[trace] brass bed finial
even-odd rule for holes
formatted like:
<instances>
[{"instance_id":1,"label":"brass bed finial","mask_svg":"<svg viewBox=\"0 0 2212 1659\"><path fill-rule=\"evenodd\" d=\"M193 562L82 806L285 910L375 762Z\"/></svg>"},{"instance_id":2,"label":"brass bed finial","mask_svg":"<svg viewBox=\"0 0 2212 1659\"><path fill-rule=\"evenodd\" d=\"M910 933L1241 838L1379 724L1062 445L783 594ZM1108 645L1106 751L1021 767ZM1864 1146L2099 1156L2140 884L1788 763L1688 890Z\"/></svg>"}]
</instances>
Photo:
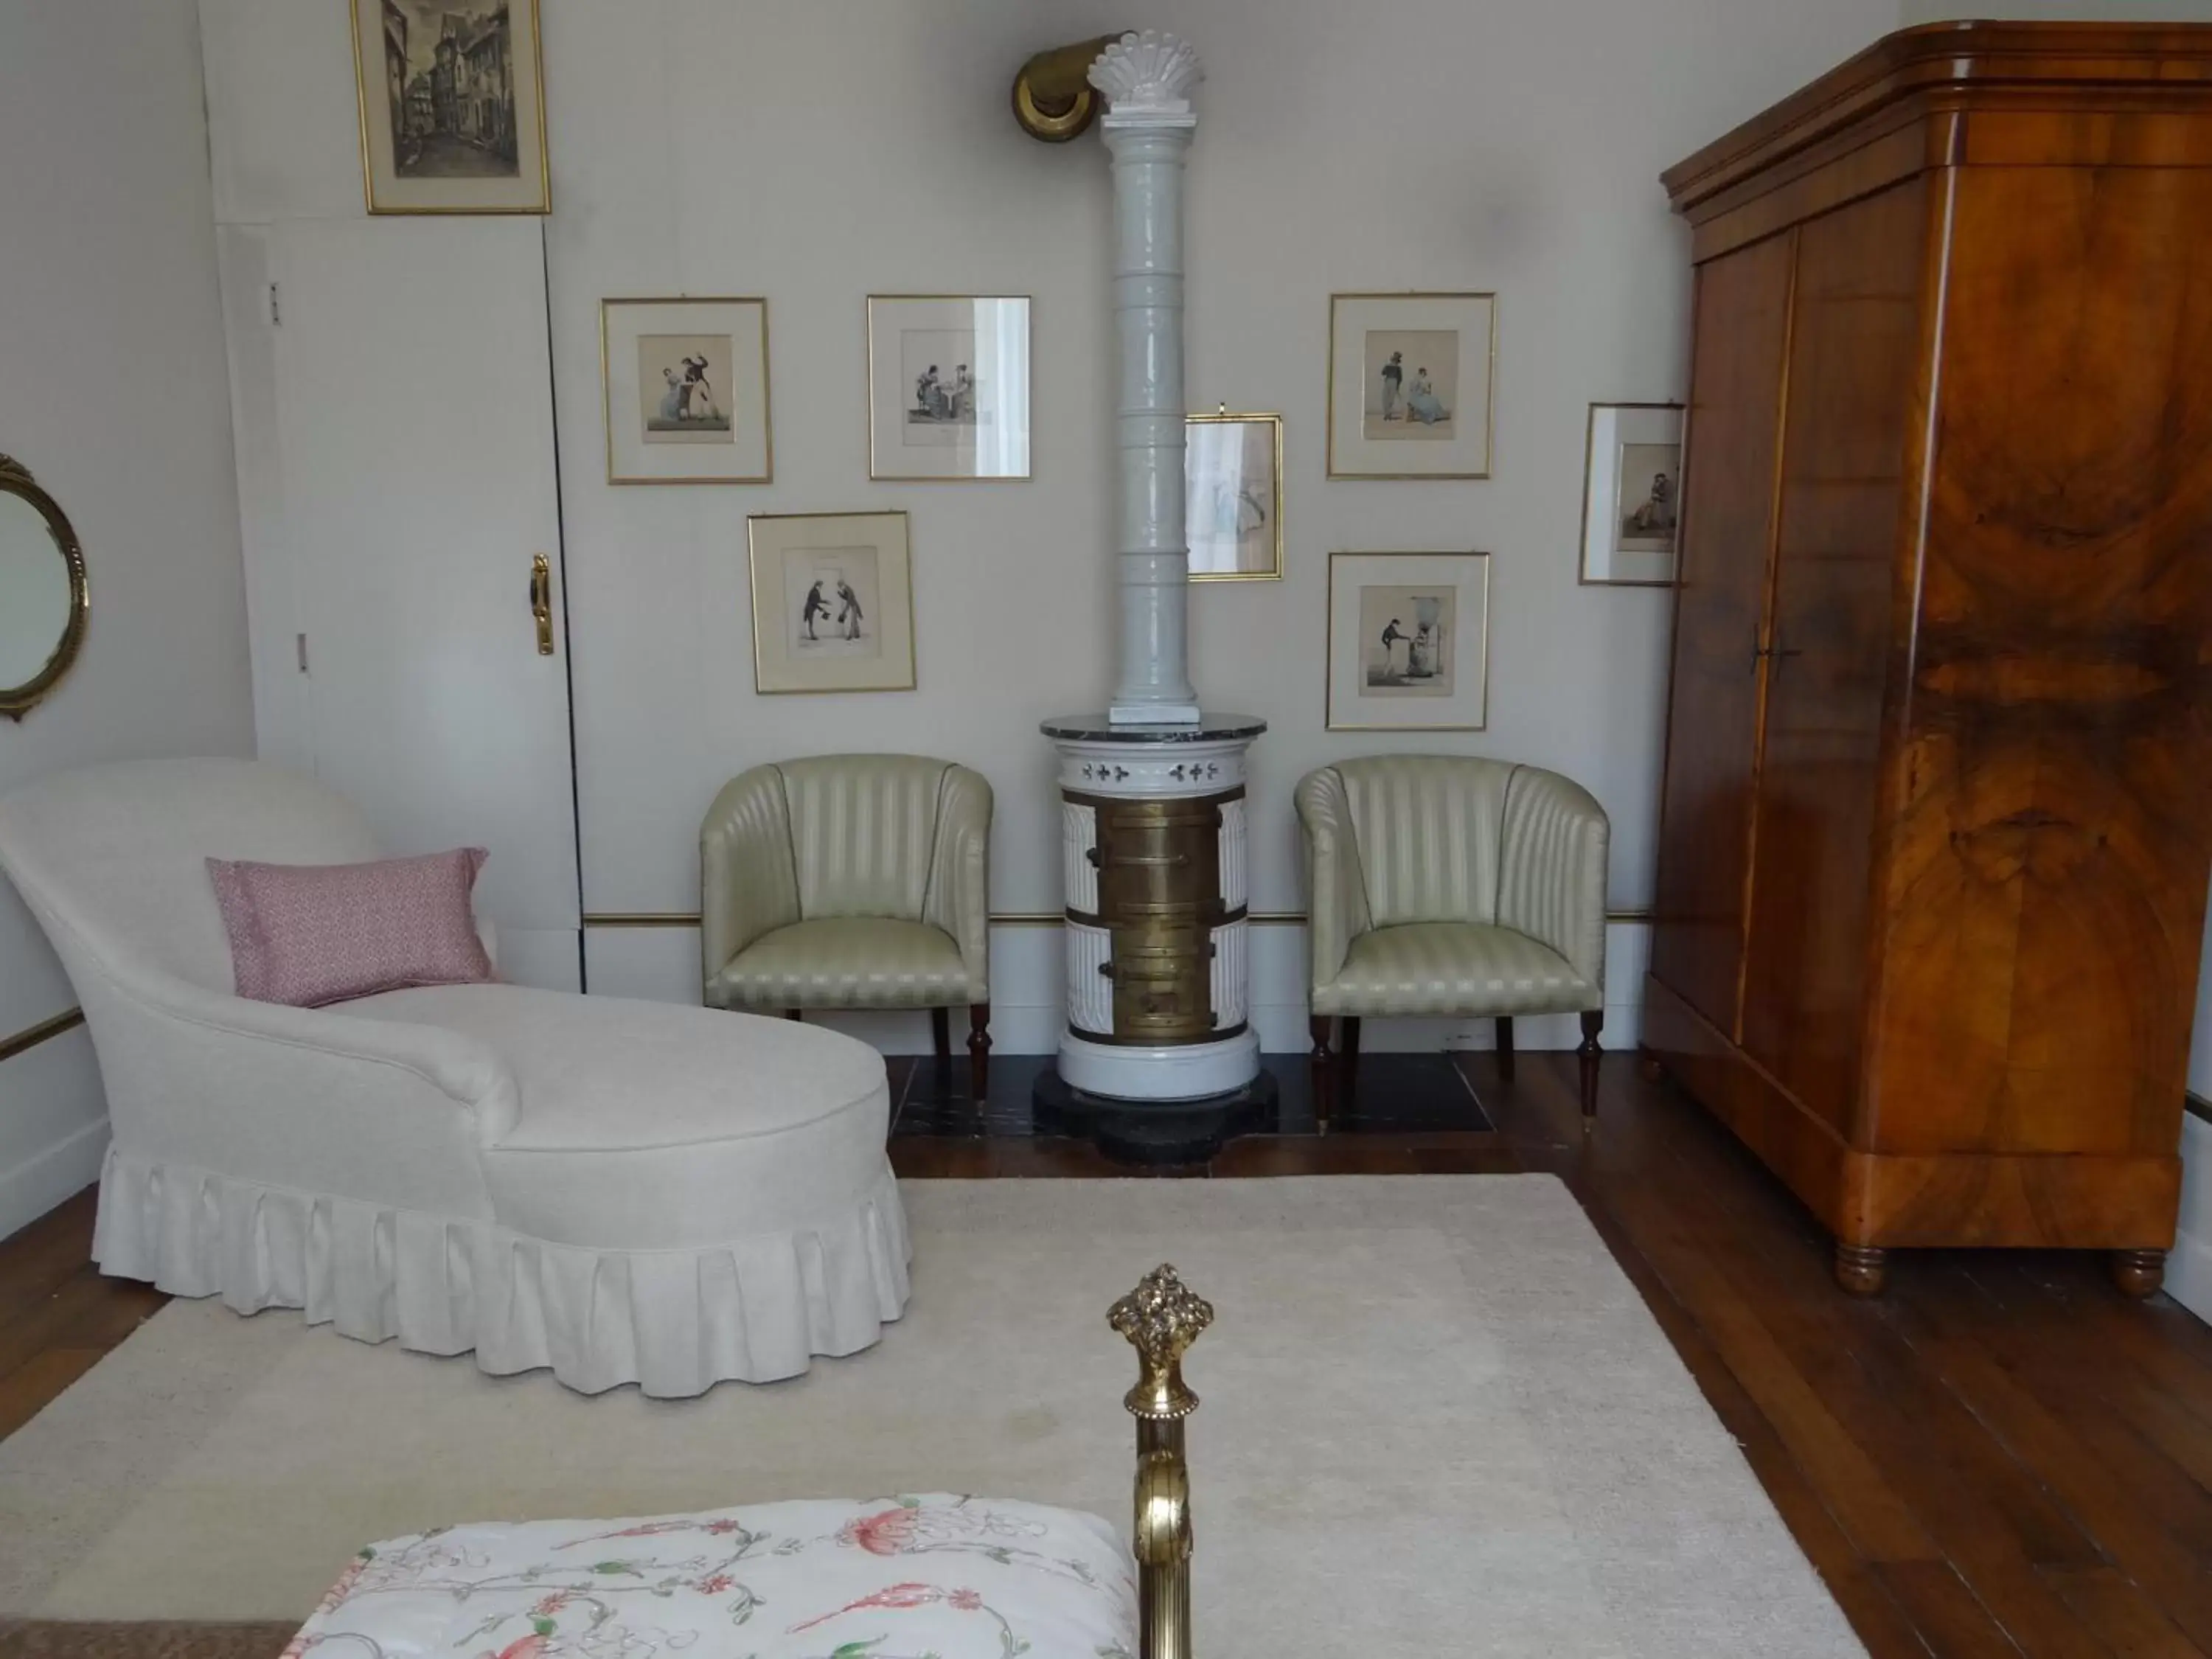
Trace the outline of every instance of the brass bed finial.
<instances>
[{"instance_id":1,"label":"brass bed finial","mask_svg":"<svg viewBox=\"0 0 2212 1659\"><path fill-rule=\"evenodd\" d=\"M1124 1407L1138 1419L1133 1539L1139 1583L1140 1659L1191 1659L1188 1569L1193 1544L1183 1424L1200 1402L1182 1377L1182 1357L1213 1321L1213 1307L1184 1286L1172 1265L1163 1264L1113 1306L1108 1322L1138 1350L1139 1382L1125 1395Z\"/></svg>"}]
</instances>

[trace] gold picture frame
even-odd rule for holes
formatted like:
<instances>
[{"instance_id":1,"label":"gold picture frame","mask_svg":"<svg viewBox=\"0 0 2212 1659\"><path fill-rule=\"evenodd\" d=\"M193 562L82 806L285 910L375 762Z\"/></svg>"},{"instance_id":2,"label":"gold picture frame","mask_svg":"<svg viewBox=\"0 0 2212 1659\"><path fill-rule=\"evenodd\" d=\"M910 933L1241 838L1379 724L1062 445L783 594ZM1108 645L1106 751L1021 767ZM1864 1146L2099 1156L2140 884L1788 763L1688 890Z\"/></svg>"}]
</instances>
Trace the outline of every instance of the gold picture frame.
<instances>
[{"instance_id":1,"label":"gold picture frame","mask_svg":"<svg viewBox=\"0 0 2212 1659\"><path fill-rule=\"evenodd\" d=\"M746 524L756 693L764 695L914 690L917 684L908 515L902 510L750 514ZM872 649L860 647L872 612L875 630ZM793 591L804 580L809 591Z\"/></svg>"},{"instance_id":2,"label":"gold picture frame","mask_svg":"<svg viewBox=\"0 0 2212 1659\"><path fill-rule=\"evenodd\" d=\"M1579 585L1659 587L1674 586L1679 573L1686 407L1675 402L1591 403L1586 420L1584 478L1577 579ZM1633 544L1624 536L1622 492L1624 464L1638 451L1672 451L1672 503L1653 486L1652 501L1671 506L1674 517L1657 546ZM1607 464L1602 472L1597 465L1601 442L1606 450Z\"/></svg>"},{"instance_id":3,"label":"gold picture frame","mask_svg":"<svg viewBox=\"0 0 2212 1659\"><path fill-rule=\"evenodd\" d=\"M371 215L544 215L550 211L540 0L491 0L487 12L465 15L477 27L464 40L448 32L465 15L423 0L349 0L365 204ZM489 150L495 155L511 141L514 150L513 173L452 171L452 164ZM441 33L426 57L416 29L438 17ZM371 51L383 70L371 91ZM402 161L404 146L414 146L415 161ZM448 40L454 51L438 62Z\"/></svg>"},{"instance_id":4,"label":"gold picture frame","mask_svg":"<svg viewBox=\"0 0 2212 1659\"><path fill-rule=\"evenodd\" d=\"M761 485L774 482L774 456L769 302L763 296L681 296L606 297L600 302L600 342L606 482L611 485ZM702 359L709 348L696 343L726 337L728 362L714 365L730 404L718 429L702 420L692 431L654 418L646 401L645 346L663 340L684 365L693 362L691 342ZM659 313L660 330L650 334L639 326L649 310ZM697 471L709 458L725 460L726 471ZM667 380L665 397L676 397L679 388L674 378ZM757 344L739 337L746 331L757 336Z\"/></svg>"},{"instance_id":5,"label":"gold picture frame","mask_svg":"<svg viewBox=\"0 0 2212 1659\"><path fill-rule=\"evenodd\" d=\"M1284 497L1283 435L1285 418L1279 413L1232 413L1224 405L1212 414L1195 413L1186 415L1186 439L1192 438L1191 428L1265 425L1270 431L1266 450L1269 459L1270 483L1266 515L1271 535L1266 538L1273 551L1269 568L1198 568L1200 555L1224 538L1243 544L1247 538L1241 526L1231 538L1214 537L1201 544L1199 534L1201 481L1197 470L1206 464L1200 456L1200 443L1186 442L1186 526L1191 556L1190 580L1194 582L1280 580L1284 573L1283 501ZM1233 510L1239 501L1249 501L1249 496L1239 488L1229 499Z\"/></svg>"},{"instance_id":6,"label":"gold picture frame","mask_svg":"<svg viewBox=\"0 0 2212 1659\"><path fill-rule=\"evenodd\" d=\"M1487 479L1492 477L1498 311L1498 294L1486 291L1345 291L1330 295L1327 405L1326 477L1349 479ZM1439 364L1432 388L1416 390L1427 366L1416 362L1412 385L1405 378L1402 354L1385 360L1401 371L1393 378L1367 374L1367 356L1393 349L1389 335L1425 342L1447 332L1455 336L1449 380ZM1395 385L1407 407L1404 415L1394 410L1386 392L1376 420L1370 422L1367 395L1370 378ZM1470 371L1480 376L1480 397L1470 403L1466 385ZM1478 405L1482 411L1479 432L1467 429L1466 410ZM1434 416L1413 412L1414 401L1424 397L1437 411Z\"/></svg>"},{"instance_id":7,"label":"gold picture frame","mask_svg":"<svg viewBox=\"0 0 2212 1659\"><path fill-rule=\"evenodd\" d=\"M1325 726L1331 731L1480 732L1487 729L1491 556L1486 550L1458 552L1334 551L1329 555L1325 640ZM1407 670L1393 682L1374 680L1367 647L1373 633L1386 659L1381 672L1390 673L1397 642L1407 644ZM1422 586L1451 593L1449 611L1425 617L1413 608L1430 596L1413 592ZM1418 666L1419 639L1431 632L1441 633L1449 660L1441 659L1432 638L1425 674ZM1375 579L1347 591L1340 588L1340 577L1360 561L1376 562L1365 574ZM1440 719L1381 718L1379 708L1357 711L1359 702L1401 708L1408 714L1432 709ZM1383 631L1398 630L1387 639L1363 622L1370 609L1391 612ZM1470 595L1480 611L1479 627L1468 628L1464 595ZM1354 719L1355 711L1377 714L1375 718ZM1479 659L1467 656L1470 639Z\"/></svg>"},{"instance_id":8,"label":"gold picture frame","mask_svg":"<svg viewBox=\"0 0 2212 1659\"><path fill-rule=\"evenodd\" d=\"M871 294L865 297L865 364L869 479L878 482L1023 483L1033 478L1031 432L1033 343L1032 297L1025 295ZM934 416L921 407L920 389L908 398L908 333L918 337L969 336L975 362L973 381L934 387L940 409ZM895 310L906 313L896 358L885 343ZM949 375L938 362L927 362L927 372L947 380L963 374L969 366L957 362ZM905 470L893 471L894 451ZM1010 307L1003 316L982 307ZM1018 340L1011 325L1018 315ZM987 428L993 441L980 441Z\"/></svg>"}]
</instances>

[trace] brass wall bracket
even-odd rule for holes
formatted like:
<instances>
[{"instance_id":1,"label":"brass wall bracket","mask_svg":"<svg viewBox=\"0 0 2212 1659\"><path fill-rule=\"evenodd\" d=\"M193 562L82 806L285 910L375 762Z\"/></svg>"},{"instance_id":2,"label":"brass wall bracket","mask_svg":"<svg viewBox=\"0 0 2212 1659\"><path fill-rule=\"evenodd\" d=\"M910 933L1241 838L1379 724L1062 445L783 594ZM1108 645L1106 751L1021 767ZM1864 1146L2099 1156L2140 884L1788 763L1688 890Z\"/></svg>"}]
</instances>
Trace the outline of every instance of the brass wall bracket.
<instances>
[{"instance_id":1,"label":"brass wall bracket","mask_svg":"<svg viewBox=\"0 0 2212 1659\"><path fill-rule=\"evenodd\" d=\"M1044 143L1066 143L1088 130L1098 112L1101 97L1087 81L1088 69L1108 46L1121 38L1120 32L1035 54L1022 66L1012 83L1012 101L1016 119L1024 131Z\"/></svg>"}]
</instances>

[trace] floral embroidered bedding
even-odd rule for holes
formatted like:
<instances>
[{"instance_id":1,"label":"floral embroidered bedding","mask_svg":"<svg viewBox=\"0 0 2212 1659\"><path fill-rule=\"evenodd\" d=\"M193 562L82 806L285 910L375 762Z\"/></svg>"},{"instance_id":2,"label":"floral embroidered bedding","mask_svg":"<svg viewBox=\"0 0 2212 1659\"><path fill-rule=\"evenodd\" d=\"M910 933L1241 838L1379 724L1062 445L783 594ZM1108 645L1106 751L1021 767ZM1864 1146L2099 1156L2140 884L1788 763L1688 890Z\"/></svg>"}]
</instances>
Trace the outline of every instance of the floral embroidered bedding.
<instances>
[{"instance_id":1,"label":"floral embroidered bedding","mask_svg":"<svg viewBox=\"0 0 2212 1659\"><path fill-rule=\"evenodd\" d=\"M939 1494L851 1502L797 1501L642 1519L471 1524L384 1541L362 1551L289 1646L283 1658L439 1659L1128 1659L1137 1652L1135 1579L1129 1553L1103 1520L1030 1504Z\"/></svg>"}]
</instances>

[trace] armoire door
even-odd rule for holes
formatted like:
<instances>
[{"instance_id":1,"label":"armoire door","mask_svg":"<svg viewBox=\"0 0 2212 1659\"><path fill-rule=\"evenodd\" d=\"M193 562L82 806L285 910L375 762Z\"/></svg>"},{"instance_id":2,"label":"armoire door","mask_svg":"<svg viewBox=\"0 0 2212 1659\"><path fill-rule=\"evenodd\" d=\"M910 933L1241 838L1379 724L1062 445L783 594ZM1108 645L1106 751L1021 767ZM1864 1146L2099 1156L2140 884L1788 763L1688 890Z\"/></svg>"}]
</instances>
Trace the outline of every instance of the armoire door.
<instances>
[{"instance_id":1,"label":"armoire door","mask_svg":"<svg viewBox=\"0 0 2212 1659\"><path fill-rule=\"evenodd\" d=\"M1753 848L1741 1042L1799 1102L1844 1132L1857 1096L1864 1037L1864 985L1882 715L1904 493L1907 430L1923 353L1922 289L1927 210L1926 184L1920 177L1805 223L1798 233Z\"/></svg>"},{"instance_id":2,"label":"armoire door","mask_svg":"<svg viewBox=\"0 0 2212 1659\"><path fill-rule=\"evenodd\" d=\"M1723 1033L1737 1037L1761 674L1760 630L1765 607L1795 236L1784 234L1705 263L1696 271L1692 407L1688 414L1682 535L1652 948L1652 973Z\"/></svg>"},{"instance_id":3,"label":"armoire door","mask_svg":"<svg viewBox=\"0 0 2212 1659\"><path fill-rule=\"evenodd\" d=\"M478 884L479 909L497 926L502 975L520 982L578 989L580 926L568 682L561 613L559 522L541 225L534 218L292 220L262 231L269 283L267 387L243 389L239 423L274 422L252 477L240 445L244 493L276 495L246 507L250 542L264 527L254 562L280 565L284 582L256 580L257 598L289 590L291 616L257 616L254 630L294 635L292 651L256 650L257 672L289 672L304 689L282 752L264 755L305 764L363 805L395 854L481 844L491 853ZM234 378L256 357L234 343ZM226 275L251 263L227 248Z\"/></svg>"}]
</instances>

